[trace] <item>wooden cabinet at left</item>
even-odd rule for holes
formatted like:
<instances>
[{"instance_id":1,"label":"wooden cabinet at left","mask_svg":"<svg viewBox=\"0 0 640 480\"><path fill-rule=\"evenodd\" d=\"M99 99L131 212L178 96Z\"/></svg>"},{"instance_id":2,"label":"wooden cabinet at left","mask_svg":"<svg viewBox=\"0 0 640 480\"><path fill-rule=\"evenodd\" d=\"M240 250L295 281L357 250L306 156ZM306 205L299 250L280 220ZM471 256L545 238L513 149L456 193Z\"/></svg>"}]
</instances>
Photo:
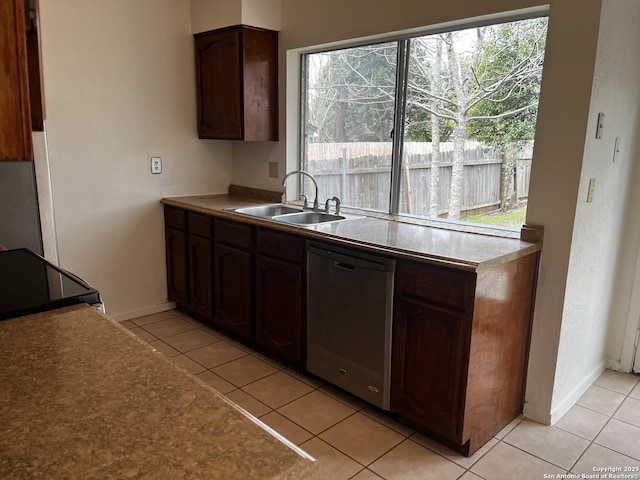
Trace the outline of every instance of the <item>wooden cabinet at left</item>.
<instances>
[{"instance_id":1,"label":"wooden cabinet at left","mask_svg":"<svg viewBox=\"0 0 640 480\"><path fill-rule=\"evenodd\" d=\"M44 113L42 107L39 50L39 43L37 33L37 2L33 0L1 0L0 5L0 152L0 161L32 160L32 145L31 136L33 115L33 129L41 130Z\"/></svg>"},{"instance_id":2,"label":"wooden cabinet at left","mask_svg":"<svg viewBox=\"0 0 640 480\"><path fill-rule=\"evenodd\" d=\"M213 257L213 219L208 216L172 207L165 206L165 225L167 280L168 297L181 308L208 323L212 321L213 316L214 292Z\"/></svg>"}]
</instances>

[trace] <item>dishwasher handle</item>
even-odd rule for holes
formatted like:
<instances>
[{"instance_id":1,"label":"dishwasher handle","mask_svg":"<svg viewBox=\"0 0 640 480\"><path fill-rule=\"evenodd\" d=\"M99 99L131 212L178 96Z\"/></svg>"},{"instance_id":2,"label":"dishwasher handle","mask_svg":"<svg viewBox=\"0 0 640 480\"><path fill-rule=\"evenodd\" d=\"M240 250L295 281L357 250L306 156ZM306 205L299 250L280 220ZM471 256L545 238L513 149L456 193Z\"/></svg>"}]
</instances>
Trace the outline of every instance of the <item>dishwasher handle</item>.
<instances>
[{"instance_id":1,"label":"dishwasher handle","mask_svg":"<svg viewBox=\"0 0 640 480\"><path fill-rule=\"evenodd\" d=\"M357 267L354 265L349 264L339 261L334 261L334 266L341 269L349 271L355 271Z\"/></svg>"},{"instance_id":2,"label":"dishwasher handle","mask_svg":"<svg viewBox=\"0 0 640 480\"><path fill-rule=\"evenodd\" d=\"M314 245L309 245L308 249L308 253L332 260L335 267L345 270L353 271L359 268L371 270L384 271L394 271L394 262L390 261L385 258L381 258L369 257L365 255L361 256L357 254L353 255L349 252L345 252L332 249L319 247Z\"/></svg>"}]
</instances>

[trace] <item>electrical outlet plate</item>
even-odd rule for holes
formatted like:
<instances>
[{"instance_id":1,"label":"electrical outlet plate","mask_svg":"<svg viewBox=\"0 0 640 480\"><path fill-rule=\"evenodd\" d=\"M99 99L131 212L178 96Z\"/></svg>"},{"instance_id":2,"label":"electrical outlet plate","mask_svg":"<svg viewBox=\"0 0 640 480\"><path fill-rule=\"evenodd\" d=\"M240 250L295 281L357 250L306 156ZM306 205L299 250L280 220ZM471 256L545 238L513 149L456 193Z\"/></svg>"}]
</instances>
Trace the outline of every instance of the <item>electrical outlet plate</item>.
<instances>
[{"instance_id":1,"label":"electrical outlet plate","mask_svg":"<svg viewBox=\"0 0 640 480\"><path fill-rule=\"evenodd\" d=\"M161 157L151 157L150 165L151 167L151 173L154 174L161 174L162 172L162 164Z\"/></svg>"}]
</instances>

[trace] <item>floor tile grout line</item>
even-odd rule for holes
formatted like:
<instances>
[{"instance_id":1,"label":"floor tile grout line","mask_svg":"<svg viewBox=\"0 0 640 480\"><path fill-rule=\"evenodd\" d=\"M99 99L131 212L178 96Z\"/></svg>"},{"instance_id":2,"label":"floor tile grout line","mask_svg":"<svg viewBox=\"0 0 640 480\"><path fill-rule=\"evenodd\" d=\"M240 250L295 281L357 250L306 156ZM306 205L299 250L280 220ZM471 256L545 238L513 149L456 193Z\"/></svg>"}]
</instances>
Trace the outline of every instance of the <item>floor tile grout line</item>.
<instances>
[{"instance_id":1,"label":"floor tile grout line","mask_svg":"<svg viewBox=\"0 0 640 480\"><path fill-rule=\"evenodd\" d=\"M600 447L614 452L627 457L633 458L640 462L640 458L636 458L609 446L601 444L596 441L598 437L606 427L611 421L611 420L615 420L621 423L635 427L640 429L640 427L620 420L616 418L612 415L595 438L593 440L590 445L590 446L594 444Z\"/></svg>"},{"instance_id":2,"label":"floor tile grout line","mask_svg":"<svg viewBox=\"0 0 640 480\"><path fill-rule=\"evenodd\" d=\"M577 405L581 407L591 411L611 418L613 414L608 414L594 409L578 403L575 403L573 406ZM614 414L616 410L617 412L617 406L615 411L614 409ZM621 405L624 401L624 399L622 403L621 401Z\"/></svg>"},{"instance_id":3,"label":"floor tile grout line","mask_svg":"<svg viewBox=\"0 0 640 480\"><path fill-rule=\"evenodd\" d=\"M283 371L277 371L267 376L257 380L241 388L246 394L251 396L257 400L273 409L275 411L289 404L294 402L299 399L313 392L314 390L305 393L291 400L280 406L274 408L268 405L254 395L249 392L243 389L248 386L270 377ZM311 386L308 387L312 388Z\"/></svg>"},{"instance_id":4,"label":"floor tile grout line","mask_svg":"<svg viewBox=\"0 0 640 480\"><path fill-rule=\"evenodd\" d=\"M626 375L630 374L634 376L634 377L638 377L631 388L627 394L626 392L626 394L605 386L597 384L598 380L595 381L592 385L592 386L596 386L625 396L629 396L638 385L639 382L640 384L640 374L636 374L632 372L633 373L627 373ZM618 372L622 374L624 373L622 372ZM605 368L605 372L607 371Z\"/></svg>"},{"instance_id":5,"label":"floor tile grout line","mask_svg":"<svg viewBox=\"0 0 640 480\"><path fill-rule=\"evenodd\" d=\"M250 356L250 354L246 353L243 355L224 362L219 364L212 367L207 367L201 363L194 359L190 357L186 353L182 354L186 356L190 359L206 368L208 370L212 370L212 373L215 373L222 378L228 382L233 383L224 378L220 375L213 371L214 368L218 368L224 365L226 365L237 360ZM242 387L237 387L240 388Z\"/></svg>"},{"instance_id":6,"label":"floor tile grout line","mask_svg":"<svg viewBox=\"0 0 640 480\"><path fill-rule=\"evenodd\" d=\"M165 311L153 313L154 314L144 315L139 317L131 318L124 321L130 321L134 323L136 319L137 320L141 318L144 318L153 316L157 316L165 314L167 314L167 316L175 316L175 314L173 314L173 310L165 310ZM161 318L149 323L155 323L163 320L166 318ZM121 323L123 322L118 322Z\"/></svg>"},{"instance_id":7,"label":"floor tile grout line","mask_svg":"<svg viewBox=\"0 0 640 480\"><path fill-rule=\"evenodd\" d=\"M610 420L615 420L626 425L640 429L640 425L639 425L632 423L631 423L620 418L612 417L610 417ZM608 421L607 424L609 423Z\"/></svg>"},{"instance_id":8,"label":"floor tile grout line","mask_svg":"<svg viewBox=\"0 0 640 480\"><path fill-rule=\"evenodd\" d=\"M203 329L199 327L198 327L194 330L199 330L203 333L204 333L213 337L217 340L209 344L204 345L202 346L206 346L224 341L222 339L211 333L210 333ZM185 333L195 332L193 330L189 330L187 331L165 337L163 338L166 339L171 338L177 336L182 335ZM196 349L199 348L203 348L201 347L196 347Z\"/></svg>"},{"instance_id":9,"label":"floor tile grout line","mask_svg":"<svg viewBox=\"0 0 640 480\"><path fill-rule=\"evenodd\" d=\"M562 470L567 470L566 468L555 463L549 460L542 458L542 457L535 454L515 445L511 444L507 442L503 442L506 444L521 451L522 452L527 454L537 459L549 464ZM588 445L585 449L585 452L588 447Z\"/></svg>"},{"instance_id":10,"label":"floor tile grout line","mask_svg":"<svg viewBox=\"0 0 640 480\"><path fill-rule=\"evenodd\" d=\"M171 335L159 336L150 331L146 328L144 327L150 327L148 326L153 325L155 324L151 324L143 326L139 327L141 328L147 332L155 336L159 339L168 338L171 336L176 335L190 331L192 331L198 329L198 327L196 327L190 324L192 328L182 331L179 332Z\"/></svg>"},{"instance_id":11,"label":"floor tile grout line","mask_svg":"<svg viewBox=\"0 0 640 480\"><path fill-rule=\"evenodd\" d=\"M477 473L473 471L472 472L472 468L478 464L481 459L485 457L488 453L495 449L500 443L505 443L507 442L503 442L503 438L501 439L494 436L490 438L494 438L497 440L495 444L490 448L480 457L471 465L467 468L463 467L465 471L459 478L465 474L467 472L468 472L481 478L485 480L485 477L483 477ZM456 464L460 466L460 465L456 463ZM514 429L510 430L511 431Z\"/></svg>"},{"instance_id":12,"label":"floor tile grout line","mask_svg":"<svg viewBox=\"0 0 640 480\"><path fill-rule=\"evenodd\" d=\"M506 441L502 442L525 453L547 463L566 471L566 468L551 461L543 458L540 456L526 450L516 445L514 445ZM580 456L590 447L587 445L584 450L580 455ZM585 441L582 437L577 437ZM551 425L547 427L552 427ZM573 434L573 436L577 436Z\"/></svg>"}]
</instances>

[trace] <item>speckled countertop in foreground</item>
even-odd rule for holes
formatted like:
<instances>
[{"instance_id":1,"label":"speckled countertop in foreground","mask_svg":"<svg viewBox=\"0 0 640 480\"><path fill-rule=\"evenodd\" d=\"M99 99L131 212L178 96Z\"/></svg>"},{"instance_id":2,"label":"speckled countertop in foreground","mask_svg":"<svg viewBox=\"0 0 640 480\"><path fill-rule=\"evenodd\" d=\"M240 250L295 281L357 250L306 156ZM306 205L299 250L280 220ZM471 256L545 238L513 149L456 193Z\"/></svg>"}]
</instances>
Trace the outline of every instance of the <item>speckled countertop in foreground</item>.
<instances>
[{"instance_id":1,"label":"speckled countertop in foreground","mask_svg":"<svg viewBox=\"0 0 640 480\"><path fill-rule=\"evenodd\" d=\"M338 222L332 222L306 226L298 226L236 213L227 209L263 203L253 200L232 201L225 195L173 197L161 199L164 204L229 219L290 232L318 240L327 240L348 245L357 246L381 253L396 255L467 270L476 270L485 266L501 263L539 251L540 244L526 242L516 239L466 232L366 216Z\"/></svg>"},{"instance_id":2,"label":"speckled countertop in foreground","mask_svg":"<svg viewBox=\"0 0 640 480\"><path fill-rule=\"evenodd\" d=\"M178 367L112 320L87 306L77 306L0 322L0 478L5 479L195 479L291 479L306 478L316 465L302 451L277 439L208 386Z\"/></svg>"}]
</instances>

